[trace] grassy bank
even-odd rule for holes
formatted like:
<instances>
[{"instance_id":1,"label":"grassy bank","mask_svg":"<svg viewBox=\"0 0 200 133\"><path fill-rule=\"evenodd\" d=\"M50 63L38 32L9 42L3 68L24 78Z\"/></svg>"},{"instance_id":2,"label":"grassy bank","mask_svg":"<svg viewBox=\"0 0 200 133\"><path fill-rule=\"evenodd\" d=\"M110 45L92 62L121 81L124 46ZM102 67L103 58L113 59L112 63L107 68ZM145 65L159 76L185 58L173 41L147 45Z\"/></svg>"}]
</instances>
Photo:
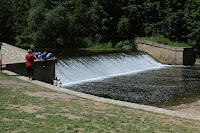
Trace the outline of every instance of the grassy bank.
<instances>
[{"instance_id":1,"label":"grassy bank","mask_svg":"<svg viewBox=\"0 0 200 133\"><path fill-rule=\"evenodd\" d=\"M31 83L23 81L11 76L4 74L0 74L0 120L0 126L1 132L46 132L50 133L57 132L123 132L145 132L143 133L152 132L181 132L179 133L188 132L188 133L195 132L200 132L200 121L188 120L170 116L167 116L139 110L98 102L78 97L55 91L35 85Z\"/></svg>"},{"instance_id":2,"label":"grassy bank","mask_svg":"<svg viewBox=\"0 0 200 133\"><path fill-rule=\"evenodd\" d=\"M168 39L169 38L165 38L161 35L159 36L145 37L137 37L136 39L150 40L151 41L159 43L168 45L176 47L192 47L184 43L177 42L173 42Z\"/></svg>"}]
</instances>

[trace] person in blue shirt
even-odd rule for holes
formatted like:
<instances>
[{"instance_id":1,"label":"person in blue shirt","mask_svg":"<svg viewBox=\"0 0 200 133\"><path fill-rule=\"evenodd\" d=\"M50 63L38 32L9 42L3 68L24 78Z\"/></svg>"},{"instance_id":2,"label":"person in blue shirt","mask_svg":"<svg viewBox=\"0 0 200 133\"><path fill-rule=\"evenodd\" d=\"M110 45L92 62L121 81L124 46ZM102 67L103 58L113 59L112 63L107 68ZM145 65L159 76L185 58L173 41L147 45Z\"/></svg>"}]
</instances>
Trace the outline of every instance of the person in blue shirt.
<instances>
[{"instance_id":1,"label":"person in blue shirt","mask_svg":"<svg viewBox=\"0 0 200 133\"><path fill-rule=\"evenodd\" d=\"M43 54L38 55L38 59L43 61L46 60L46 52L43 52Z\"/></svg>"},{"instance_id":2,"label":"person in blue shirt","mask_svg":"<svg viewBox=\"0 0 200 133\"><path fill-rule=\"evenodd\" d=\"M48 53L46 56L46 59L50 59L48 58L53 57L53 54L52 53Z\"/></svg>"},{"instance_id":3,"label":"person in blue shirt","mask_svg":"<svg viewBox=\"0 0 200 133\"><path fill-rule=\"evenodd\" d=\"M43 68L47 66L46 59L46 52L43 52L43 54L38 55L38 59L42 61L42 64Z\"/></svg>"}]
</instances>

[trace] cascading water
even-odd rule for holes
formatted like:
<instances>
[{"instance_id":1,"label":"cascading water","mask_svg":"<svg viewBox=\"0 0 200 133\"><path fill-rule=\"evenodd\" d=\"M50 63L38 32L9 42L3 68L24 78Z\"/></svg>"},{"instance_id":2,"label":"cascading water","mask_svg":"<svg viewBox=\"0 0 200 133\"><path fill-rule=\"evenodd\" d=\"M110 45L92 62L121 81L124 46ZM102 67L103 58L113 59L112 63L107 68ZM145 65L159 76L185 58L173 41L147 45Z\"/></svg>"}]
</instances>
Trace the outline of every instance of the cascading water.
<instances>
[{"instance_id":1,"label":"cascading water","mask_svg":"<svg viewBox=\"0 0 200 133\"><path fill-rule=\"evenodd\" d=\"M61 78L61 82L63 83L63 87L71 85L76 84L98 80L100 80L111 77L130 74L139 72L151 69L155 69L160 68L165 66L157 62L150 56L146 54L136 54L114 53L116 54L99 55L82 57L70 58L63 60L58 60L58 62L56 65L56 76Z\"/></svg>"},{"instance_id":2,"label":"cascading water","mask_svg":"<svg viewBox=\"0 0 200 133\"><path fill-rule=\"evenodd\" d=\"M200 67L172 66L164 65L157 62L150 56L146 54L139 52L128 52L124 53L118 53L94 55L87 55L77 56L60 57L56 66L56 76L61 78L61 82L63 83L63 88L67 88L72 90L90 94L108 98L137 103L157 106L162 107L178 105L189 102L199 99L200 95Z\"/></svg>"}]
</instances>

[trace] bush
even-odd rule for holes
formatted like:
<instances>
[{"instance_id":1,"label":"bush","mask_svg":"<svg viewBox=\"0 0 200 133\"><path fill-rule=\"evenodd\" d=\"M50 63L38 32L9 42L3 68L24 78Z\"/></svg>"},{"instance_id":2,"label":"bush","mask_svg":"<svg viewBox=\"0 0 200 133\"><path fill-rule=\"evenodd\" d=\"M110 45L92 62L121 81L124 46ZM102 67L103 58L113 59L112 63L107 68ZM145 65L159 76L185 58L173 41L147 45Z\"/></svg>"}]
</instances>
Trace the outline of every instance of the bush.
<instances>
[{"instance_id":1,"label":"bush","mask_svg":"<svg viewBox=\"0 0 200 133\"><path fill-rule=\"evenodd\" d=\"M19 36L15 37L15 46L16 46L27 49L27 48L31 48L29 47L34 44L30 36Z\"/></svg>"},{"instance_id":2,"label":"bush","mask_svg":"<svg viewBox=\"0 0 200 133\"><path fill-rule=\"evenodd\" d=\"M121 41L117 43L116 48L119 49L120 48L121 50L123 46L128 45L129 45L129 41L127 40L123 41Z\"/></svg>"},{"instance_id":3,"label":"bush","mask_svg":"<svg viewBox=\"0 0 200 133\"><path fill-rule=\"evenodd\" d=\"M158 43L165 44L166 44L166 45L170 43L170 40L168 38L164 38L164 36L162 35L156 34L158 35L155 35L149 38L151 39Z\"/></svg>"},{"instance_id":4,"label":"bush","mask_svg":"<svg viewBox=\"0 0 200 133\"><path fill-rule=\"evenodd\" d=\"M95 44L92 42L94 42L94 38L92 37L87 37L83 39L83 43L84 43L88 46L86 47L91 47Z\"/></svg>"},{"instance_id":5,"label":"bush","mask_svg":"<svg viewBox=\"0 0 200 133\"><path fill-rule=\"evenodd\" d=\"M112 43L110 42L106 43L96 43L92 45L94 46L89 47L90 49L101 50L111 51L115 49L112 48Z\"/></svg>"}]
</instances>

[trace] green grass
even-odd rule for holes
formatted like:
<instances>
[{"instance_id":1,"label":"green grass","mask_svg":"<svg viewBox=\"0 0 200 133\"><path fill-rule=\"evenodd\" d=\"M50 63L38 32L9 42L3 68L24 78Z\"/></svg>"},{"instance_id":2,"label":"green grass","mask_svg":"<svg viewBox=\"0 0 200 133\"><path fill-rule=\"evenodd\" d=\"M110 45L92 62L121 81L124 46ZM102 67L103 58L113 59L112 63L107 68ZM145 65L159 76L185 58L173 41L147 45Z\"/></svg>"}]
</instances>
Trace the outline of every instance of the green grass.
<instances>
[{"instance_id":1,"label":"green grass","mask_svg":"<svg viewBox=\"0 0 200 133\"><path fill-rule=\"evenodd\" d=\"M115 49L116 48L112 48L112 43L110 42L106 43L97 43L89 47L89 50L90 48L93 52L106 51L114 51Z\"/></svg>"},{"instance_id":2,"label":"green grass","mask_svg":"<svg viewBox=\"0 0 200 133\"><path fill-rule=\"evenodd\" d=\"M139 37L135 38L138 39L148 40L159 43L168 45L176 47L191 47L191 46L184 43L177 42L173 42L168 39L163 37L164 36L160 36L156 37Z\"/></svg>"},{"instance_id":3,"label":"green grass","mask_svg":"<svg viewBox=\"0 0 200 133\"><path fill-rule=\"evenodd\" d=\"M93 47L88 48L93 52L102 52L107 51L108 52L117 50L113 48L107 48L97 47L93 46Z\"/></svg>"},{"instance_id":4,"label":"green grass","mask_svg":"<svg viewBox=\"0 0 200 133\"><path fill-rule=\"evenodd\" d=\"M0 126L1 132L44 132L48 133L61 132L70 132L68 133L81 132L87 133L90 132L122 132L126 133L139 132L143 133L152 132L181 132L179 133L188 132L188 133L195 132L200 132L200 121L189 120L160 114L153 113L115 105L99 102L94 101L87 99L74 96L68 94L55 91L35 85L31 83L23 81L17 78L0 73L0 77L1 82L0 89ZM53 94L54 98L49 98L48 95L44 95L37 96L36 94L42 93ZM9 84L3 84L3 81L9 81ZM61 95L65 97L65 99L61 97Z\"/></svg>"}]
</instances>

